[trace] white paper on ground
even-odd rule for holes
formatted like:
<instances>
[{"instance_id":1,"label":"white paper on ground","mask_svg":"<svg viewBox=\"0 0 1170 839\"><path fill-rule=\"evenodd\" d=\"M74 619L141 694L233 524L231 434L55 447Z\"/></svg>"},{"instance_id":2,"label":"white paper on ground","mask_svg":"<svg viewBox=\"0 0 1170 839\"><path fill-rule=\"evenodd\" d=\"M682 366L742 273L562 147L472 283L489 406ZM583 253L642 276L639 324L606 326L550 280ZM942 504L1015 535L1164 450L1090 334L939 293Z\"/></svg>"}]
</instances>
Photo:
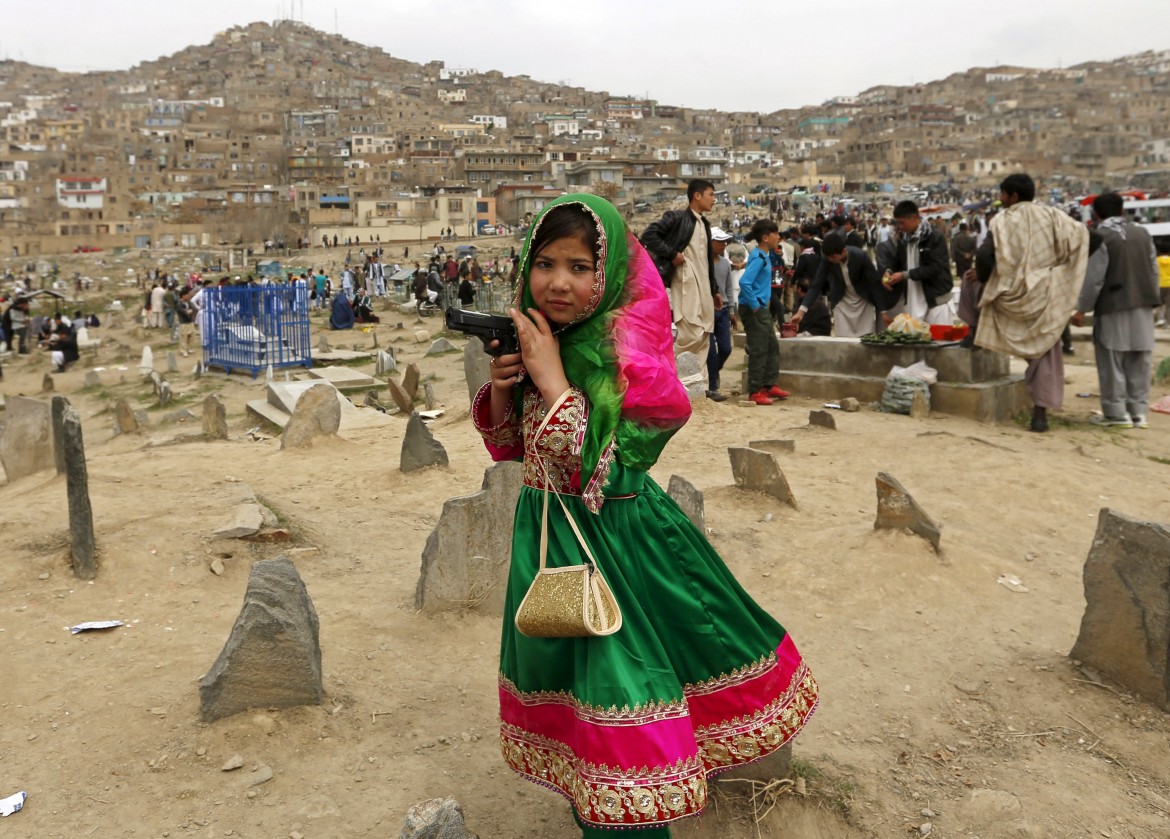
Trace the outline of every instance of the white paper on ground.
<instances>
[{"instance_id":1,"label":"white paper on ground","mask_svg":"<svg viewBox=\"0 0 1170 839\"><path fill-rule=\"evenodd\" d=\"M77 634L85 631L107 629L125 625L121 620L109 620L105 621L98 621L84 622L70 627L71 634Z\"/></svg>"},{"instance_id":2,"label":"white paper on ground","mask_svg":"<svg viewBox=\"0 0 1170 839\"><path fill-rule=\"evenodd\" d=\"M0 817L5 817L13 814L21 810L27 797L27 793L22 791L0 800Z\"/></svg>"}]
</instances>

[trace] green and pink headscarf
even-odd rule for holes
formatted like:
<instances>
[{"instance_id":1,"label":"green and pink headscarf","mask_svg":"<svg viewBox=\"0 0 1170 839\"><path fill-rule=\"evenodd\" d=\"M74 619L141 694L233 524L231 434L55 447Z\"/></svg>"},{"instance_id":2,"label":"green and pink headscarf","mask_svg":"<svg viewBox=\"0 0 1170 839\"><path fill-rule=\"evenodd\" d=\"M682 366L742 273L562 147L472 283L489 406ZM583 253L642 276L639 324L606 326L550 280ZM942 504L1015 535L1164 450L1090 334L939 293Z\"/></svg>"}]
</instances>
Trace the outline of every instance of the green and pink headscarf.
<instances>
[{"instance_id":1,"label":"green and pink headscarf","mask_svg":"<svg viewBox=\"0 0 1170 839\"><path fill-rule=\"evenodd\" d=\"M589 509L597 513L603 502L602 492L615 456L627 467L644 471L653 466L671 436L686 423L692 411L689 398L677 375L671 328L671 310L661 278L651 258L626 226L618 210L606 200L590 194L568 194L553 200L539 213L527 235L520 258L520 276L515 305L523 312L535 306L528 283L533 239L545 216L556 207L573 204L592 216L599 235L593 291L589 306L578 320L558 332L560 352L567 379L584 392L591 404L582 450L581 495Z\"/></svg>"}]
</instances>

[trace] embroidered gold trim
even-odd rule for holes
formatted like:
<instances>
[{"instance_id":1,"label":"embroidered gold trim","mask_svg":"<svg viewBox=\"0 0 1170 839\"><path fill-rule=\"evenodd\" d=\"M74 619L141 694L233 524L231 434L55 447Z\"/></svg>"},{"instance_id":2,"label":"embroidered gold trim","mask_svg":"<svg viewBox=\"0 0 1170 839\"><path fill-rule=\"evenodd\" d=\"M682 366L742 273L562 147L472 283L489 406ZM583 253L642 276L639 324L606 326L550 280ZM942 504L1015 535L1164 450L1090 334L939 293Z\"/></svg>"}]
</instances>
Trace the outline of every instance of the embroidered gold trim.
<instances>
[{"instance_id":1,"label":"embroidered gold trim","mask_svg":"<svg viewBox=\"0 0 1170 839\"><path fill-rule=\"evenodd\" d=\"M572 801L583 821L597 825L634 825L661 824L699 813L706 804L708 775L765 757L783 746L801 729L817 706L818 687L807 667L801 664L789 689L766 709L746 720L739 719L704 729L726 733L699 740L699 755L668 765L627 770L580 761L565 744L501 722L501 746L505 761L517 772L564 795ZM579 704L567 693L520 694L508 680L501 676L501 684L522 698L547 696L569 704Z\"/></svg>"},{"instance_id":2,"label":"embroidered gold trim","mask_svg":"<svg viewBox=\"0 0 1170 839\"><path fill-rule=\"evenodd\" d=\"M627 770L580 761L561 743L506 725L501 726L502 752L508 765L522 775L562 793L571 800L584 822L599 825L663 824L701 812L706 803L707 787L703 764L699 756L679 761L676 765Z\"/></svg>"},{"instance_id":3,"label":"embroidered gold trim","mask_svg":"<svg viewBox=\"0 0 1170 839\"><path fill-rule=\"evenodd\" d=\"M723 674L701 682L684 686L684 691L688 696L695 695L703 695L722 690L728 687L754 679L778 665L777 655L773 652L762 657L755 662L733 670L728 674Z\"/></svg>"},{"instance_id":4,"label":"embroidered gold trim","mask_svg":"<svg viewBox=\"0 0 1170 839\"><path fill-rule=\"evenodd\" d=\"M613 464L616 452L616 443L612 435L610 441L601 454L596 469L582 492L582 499L588 509L594 513L598 513L605 499L603 491Z\"/></svg>"},{"instance_id":5,"label":"embroidered gold trim","mask_svg":"<svg viewBox=\"0 0 1170 839\"><path fill-rule=\"evenodd\" d=\"M523 705L528 707L546 704L554 704L572 707L575 717L593 724L607 726L641 725L666 719L679 718L688 715L689 710L685 700L676 702L660 701L637 704L632 707L628 705L603 707L582 702L568 692L541 691L528 693L520 691L513 682L501 674L499 678L499 686Z\"/></svg>"},{"instance_id":6,"label":"embroidered gold trim","mask_svg":"<svg viewBox=\"0 0 1170 839\"><path fill-rule=\"evenodd\" d=\"M525 393L521 425L525 448L523 481L526 485L540 489L545 487L546 473L551 491L567 495L580 494L573 486L573 478L579 475L581 467L580 455L588 418L588 402L582 391L573 386L569 396L550 420L538 439L537 432L542 424L546 408L543 398L538 391L530 390Z\"/></svg>"},{"instance_id":7,"label":"embroidered gold trim","mask_svg":"<svg viewBox=\"0 0 1170 839\"><path fill-rule=\"evenodd\" d=\"M472 406L472 415L473 425L487 443L500 447L507 447L516 445L519 441L520 422L513 412L513 404L510 400L503 419L498 425L489 427L482 425L479 420L480 414L488 415L485 405L490 396L491 382L482 386L477 393Z\"/></svg>"}]
</instances>

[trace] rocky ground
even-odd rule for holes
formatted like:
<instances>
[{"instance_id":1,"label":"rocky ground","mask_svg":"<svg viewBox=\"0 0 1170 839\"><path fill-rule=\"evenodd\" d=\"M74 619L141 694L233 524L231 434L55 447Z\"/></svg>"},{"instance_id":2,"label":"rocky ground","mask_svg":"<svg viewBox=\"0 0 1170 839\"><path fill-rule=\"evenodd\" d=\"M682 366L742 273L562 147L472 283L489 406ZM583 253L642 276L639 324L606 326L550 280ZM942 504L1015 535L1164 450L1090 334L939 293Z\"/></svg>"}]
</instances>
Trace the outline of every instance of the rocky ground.
<instances>
[{"instance_id":1,"label":"rocky ground","mask_svg":"<svg viewBox=\"0 0 1170 839\"><path fill-rule=\"evenodd\" d=\"M376 330L379 344L420 365L445 413L431 425L451 465L403 475L398 468L405 417L289 451L243 407L263 395L264 381L214 372L195 380L186 359L171 379L175 402L161 411L135 369L145 340L165 371L166 334L102 328L103 348L53 382L82 413L100 558L97 580L83 584L69 571L64 479L47 471L0 486L7 550L0 566L0 796L27 790L26 809L0 822L5 837L365 837L397 835L410 804L451 795L463 804L469 828L485 839L574 836L566 804L505 770L497 746L495 680L499 618L477 612L418 613L413 606L422 549L446 499L477 489L489 460L470 425L460 354L430 357L394 314ZM1143 520L1170 520L1170 416L1153 414L1147 431L1102 431L1087 423L1097 401L1072 395L1097 390L1088 344L1081 343L1068 367L1067 407L1047 436L936 414L920 420L874 412L836 413L838 431L807 426L812 399L752 409L702 401L652 473L663 486L678 473L704 492L710 539L749 591L790 629L822 685L822 707L796 744L792 783L723 785L707 815L676 830L680 837L1163 837L1170 834L1170 717L1069 657L1084 610L1082 568L1103 506ZM198 680L214 662L239 611L251 563L280 554L295 562L320 617L326 701L319 707L249 712L207 725L199 721ZM726 447L766 438L792 438L796 451L777 455L800 509L735 488ZM893 474L942 526L941 554L917 537L873 529L878 471ZM276 545L213 537L231 515L244 484L275 512L292 539ZM6 361L0 393L40 396L47 357ZM227 404L229 440L207 440L192 413L213 392ZM149 423L140 434L114 435L111 405L120 398L147 412ZM72 636L66 626L99 618L125 620L121 629ZM373 333L330 335L333 346L373 346ZM93 366L106 367L101 387L82 386ZM240 769L222 770L238 754Z\"/></svg>"}]
</instances>

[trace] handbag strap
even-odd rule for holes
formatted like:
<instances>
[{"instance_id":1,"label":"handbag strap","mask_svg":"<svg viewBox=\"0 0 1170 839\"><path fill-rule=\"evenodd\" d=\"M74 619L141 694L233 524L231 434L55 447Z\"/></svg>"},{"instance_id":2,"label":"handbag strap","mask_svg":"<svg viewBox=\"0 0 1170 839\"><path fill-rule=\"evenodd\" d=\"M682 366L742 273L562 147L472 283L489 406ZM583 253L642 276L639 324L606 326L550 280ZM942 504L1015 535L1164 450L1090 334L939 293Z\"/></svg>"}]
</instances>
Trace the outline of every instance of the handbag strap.
<instances>
[{"instance_id":1,"label":"handbag strap","mask_svg":"<svg viewBox=\"0 0 1170 839\"><path fill-rule=\"evenodd\" d=\"M544 484L544 492L539 557L539 568L542 572L546 567L548 540L548 498L550 490L549 485L548 469L543 457L538 457ZM548 409L535 435L535 440L539 440L551 419L569 397L572 389L566 389Z\"/></svg>"},{"instance_id":2,"label":"handbag strap","mask_svg":"<svg viewBox=\"0 0 1170 839\"><path fill-rule=\"evenodd\" d=\"M550 483L547 464L544 458L540 456L539 461L544 481L544 492L539 559L539 567L542 572L546 568L548 539L548 512L550 489ZM574 518L558 491L556 496L572 530L587 559L587 564L592 568L596 568L596 561ZM555 412L562 406L571 393L571 389L565 391L548 410L536 433L537 440L541 436Z\"/></svg>"}]
</instances>

